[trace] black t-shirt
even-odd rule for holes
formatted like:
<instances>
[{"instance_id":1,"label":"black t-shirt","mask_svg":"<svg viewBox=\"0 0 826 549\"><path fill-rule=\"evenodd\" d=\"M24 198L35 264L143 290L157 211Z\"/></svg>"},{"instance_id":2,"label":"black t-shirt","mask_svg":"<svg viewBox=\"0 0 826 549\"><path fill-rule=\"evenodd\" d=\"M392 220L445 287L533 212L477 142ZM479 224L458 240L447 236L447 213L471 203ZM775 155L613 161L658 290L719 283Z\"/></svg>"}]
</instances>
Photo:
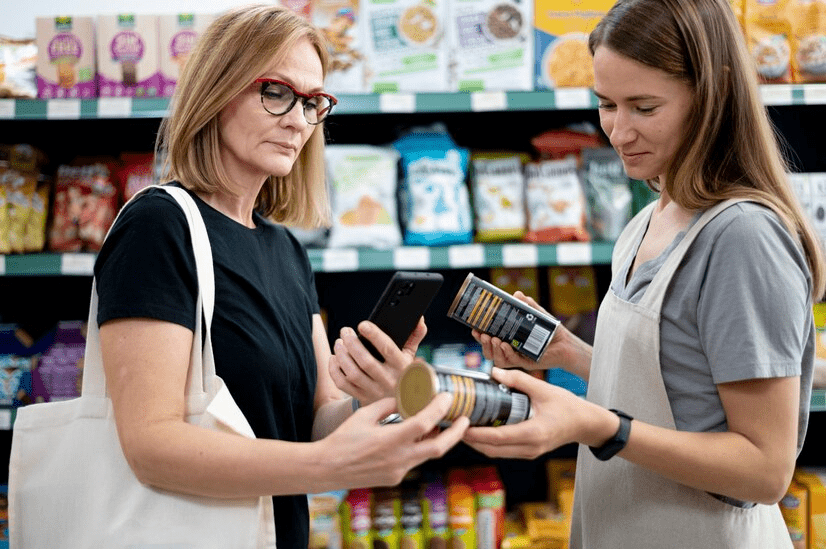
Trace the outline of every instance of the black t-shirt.
<instances>
[{"instance_id":1,"label":"black t-shirt","mask_svg":"<svg viewBox=\"0 0 826 549\"><path fill-rule=\"evenodd\" d=\"M310 441L317 374L312 338L312 315L319 311L313 273L305 250L286 229L255 215L256 229L250 229L232 220L193 195L207 229L212 250L216 286L212 338L217 374L223 379L257 437L300 442ZM177 323L194 330L197 287L195 264L188 226L182 210L170 195L159 189L151 189L124 208L98 255L94 270L99 298L98 324L117 318L145 317ZM306 496L273 497L278 548L307 549L309 518Z\"/></svg>"}]
</instances>

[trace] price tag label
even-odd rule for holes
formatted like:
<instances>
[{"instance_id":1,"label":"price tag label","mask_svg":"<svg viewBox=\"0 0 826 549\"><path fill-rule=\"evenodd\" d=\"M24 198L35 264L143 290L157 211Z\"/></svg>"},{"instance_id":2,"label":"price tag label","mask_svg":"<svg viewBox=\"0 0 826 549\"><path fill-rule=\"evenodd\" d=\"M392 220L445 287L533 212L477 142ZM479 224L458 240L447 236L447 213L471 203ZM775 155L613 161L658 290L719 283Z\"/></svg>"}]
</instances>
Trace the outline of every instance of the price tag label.
<instances>
[{"instance_id":1,"label":"price tag label","mask_svg":"<svg viewBox=\"0 0 826 549\"><path fill-rule=\"evenodd\" d=\"M132 99L128 97L107 97L99 99L97 104L98 108L98 116L104 118L125 118L130 116L132 112Z\"/></svg>"},{"instance_id":2,"label":"price tag label","mask_svg":"<svg viewBox=\"0 0 826 549\"><path fill-rule=\"evenodd\" d=\"M379 96L379 107L381 112L386 113L410 113L415 112L416 108L415 94L399 93L386 93Z\"/></svg>"},{"instance_id":3,"label":"price tag label","mask_svg":"<svg viewBox=\"0 0 826 549\"><path fill-rule=\"evenodd\" d=\"M2 276L6 274L6 262L5 257L4 255L0 255L0 276Z\"/></svg>"},{"instance_id":4,"label":"price tag label","mask_svg":"<svg viewBox=\"0 0 826 549\"><path fill-rule=\"evenodd\" d=\"M538 246L530 244L507 244L502 247L502 258L503 266L508 267L525 267L536 266L538 263Z\"/></svg>"},{"instance_id":5,"label":"price tag label","mask_svg":"<svg viewBox=\"0 0 826 549\"><path fill-rule=\"evenodd\" d=\"M0 409L0 430L12 430L12 411L9 409Z\"/></svg>"},{"instance_id":6,"label":"price tag label","mask_svg":"<svg viewBox=\"0 0 826 549\"><path fill-rule=\"evenodd\" d=\"M47 119L76 119L80 118L80 108L81 104L80 99L52 99L47 101Z\"/></svg>"},{"instance_id":7,"label":"price tag label","mask_svg":"<svg viewBox=\"0 0 826 549\"><path fill-rule=\"evenodd\" d=\"M826 104L826 84L807 84L803 89L804 101L806 105L821 105Z\"/></svg>"},{"instance_id":8,"label":"price tag label","mask_svg":"<svg viewBox=\"0 0 826 549\"><path fill-rule=\"evenodd\" d=\"M507 110L507 94L503 91L486 91L484 92L473 92L470 97L471 101L471 108L473 112Z\"/></svg>"},{"instance_id":9,"label":"price tag label","mask_svg":"<svg viewBox=\"0 0 826 549\"><path fill-rule=\"evenodd\" d=\"M0 99L0 119L11 119L15 117L15 107L16 103L14 99Z\"/></svg>"},{"instance_id":10,"label":"price tag label","mask_svg":"<svg viewBox=\"0 0 826 549\"><path fill-rule=\"evenodd\" d=\"M343 248L341 249L326 249L323 253L323 260L322 264L324 272L354 271L359 269L359 261L358 250L350 248Z\"/></svg>"},{"instance_id":11,"label":"price tag label","mask_svg":"<svg viewBox=\"0 0 826 549\"><path fill-rule=\"evenodd\" d=\"M586 243L561 243L557 245L557 261L559 265L590 265L592 261L592 252L590 244Z\"/></svg>"},{"instance_id":12,"label":"price tag label","mask_svg":"<svg viewBox=\"0 0 826 549\"><path fill-rule=\"evenodd\" d=\"M762 100L765 105L792 105L792 86L779 84L771 84L769 85L762 85L760 89Z\"/></svg>"},{"instance_id":13,"label":"price tag label","mask_svg":"<svg viewBox=\"0 0 826 549\"><path fill-rule=\"evenodd\" d=\"M451 246L448 250L448 258L450 266L454 268L458 268L478 266L483 266L485 263L484 246L476 243L471 245L461 245Z\"/></svg>"},{"instance_id":14,"label":"price tag label","mask_svg":"<svg viewBox=\"0 0 826 549\"><path fill-rule=\"evenodd\" d=\"M405 247L397 248L393 251L393 263L396 268L402 270L425 270L430 268L430 248L422 246L409 246Z\"/></svg>"},{"instance_id":15,"label":"price tag label","mask_svg":"<svg viewBox=\"0 0 826 549\"><path fill-rule=\"evenodd\" d=\"M558 109L578 109L591 107L591 96L589 88L558 88L554 90L555 104Z\"/></svg>"},{"instance_id":16,"label":"price tag label","mask_svg":"<svg viewBox=\"0 0 826 549\"><path fill-rule=\"evenodd\" d=\"M95 255L88 253L64 253L61 258L61 274L66 275L82 275L84 276L93 275L95 259Z\"/></svg>"}]
</instances>

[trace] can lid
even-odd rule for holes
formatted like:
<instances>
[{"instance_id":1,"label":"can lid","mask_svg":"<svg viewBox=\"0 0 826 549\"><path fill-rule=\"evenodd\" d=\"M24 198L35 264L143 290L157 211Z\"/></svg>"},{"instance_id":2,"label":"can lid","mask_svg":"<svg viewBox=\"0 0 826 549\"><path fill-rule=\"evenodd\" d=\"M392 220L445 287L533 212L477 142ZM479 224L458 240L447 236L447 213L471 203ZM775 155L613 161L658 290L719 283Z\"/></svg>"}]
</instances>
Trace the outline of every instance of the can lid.
<instances>
[{"instance_id":1,"label":"can lid","mask_svg":"<svg viewBox=\"0 0 826 549\"><path fill-rule=\"evenodd\" d=\"M434 369L426 363L420 360L416 360L404 370L398 382L396 393L398 409L403 418L411 417L429 404L438 392L438 380Z\"/></svg>"},{"instance_id":2,"label":"can lid","mask_svg":"<svg viewBox=\"0 0 826 549\"><path fill-rule=\"evenodd\" d=\"M469 272L462 284L448 310L447 317L453 317L454 313L460 302L469 284L476 278L473 272Z\"/></svg>"}]
</instances>

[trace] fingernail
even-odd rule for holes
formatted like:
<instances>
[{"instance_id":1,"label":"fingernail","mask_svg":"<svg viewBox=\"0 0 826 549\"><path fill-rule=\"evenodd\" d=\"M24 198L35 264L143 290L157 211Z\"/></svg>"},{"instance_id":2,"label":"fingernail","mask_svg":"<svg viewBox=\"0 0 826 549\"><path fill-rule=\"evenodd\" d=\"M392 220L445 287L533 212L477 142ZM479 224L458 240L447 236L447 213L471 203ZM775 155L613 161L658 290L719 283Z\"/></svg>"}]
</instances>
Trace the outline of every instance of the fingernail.
<instances>
[{"instance_id":1,"label":"fingernail","mask_svg":"<svg viewBox=\"0 0 826 549\"><path fill-rule=\"evenodd\" d=\"M372 332L373 328L373 327L372 323L366 321L362 321L359 325L359 330L364 334L368 334Z\"/></svg>"}]
</instances>

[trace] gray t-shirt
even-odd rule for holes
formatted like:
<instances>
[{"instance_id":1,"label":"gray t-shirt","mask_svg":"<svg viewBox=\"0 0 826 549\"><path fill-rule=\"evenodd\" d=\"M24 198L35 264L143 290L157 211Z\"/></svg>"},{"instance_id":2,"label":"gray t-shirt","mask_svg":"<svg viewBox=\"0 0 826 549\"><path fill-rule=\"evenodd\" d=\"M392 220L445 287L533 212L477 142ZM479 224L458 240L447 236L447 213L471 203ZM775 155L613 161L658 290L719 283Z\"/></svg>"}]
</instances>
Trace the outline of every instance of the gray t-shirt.
<instances>
[{"instance_id":1,"label":"gray t-shirt","mask_svg":"<svg viewBox=\"0 0 826 549\"><path fill-rule=\"evenodd\" d=\"M808 423L814 355L814 327L812 315L811 278L804 254L774 213L767 208L752 202L741 202L725 209L706 225L689 248L665 295L661 313L660 358L663 377L677 429L696 432L719 432L727 429L726 417L715 384L758 378L801 376L801 391L798 452L802 446ZM612 282L611 290L623 300L637 304L668 256L686 233L682 231L661 255L641 265L627 285L624 285L633 257L628 258Z\"/></svg>"}]
</instances>

